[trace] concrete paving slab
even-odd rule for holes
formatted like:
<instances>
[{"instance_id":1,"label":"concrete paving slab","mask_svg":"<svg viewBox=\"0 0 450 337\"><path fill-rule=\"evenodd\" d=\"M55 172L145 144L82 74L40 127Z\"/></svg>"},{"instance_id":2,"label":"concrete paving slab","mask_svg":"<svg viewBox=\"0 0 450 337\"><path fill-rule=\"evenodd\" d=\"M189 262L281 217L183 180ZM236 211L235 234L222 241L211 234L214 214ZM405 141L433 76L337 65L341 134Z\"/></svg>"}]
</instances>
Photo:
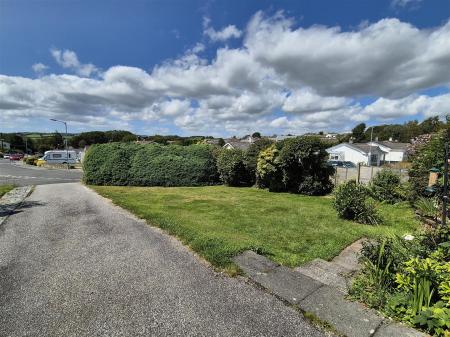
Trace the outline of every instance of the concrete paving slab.
<instances>
[{"instance_id":1,"label":"concrete paving slab","mask_svg":"<svg viewBox=\"0 0 450 337\"><path fill-rule=\"evenodd\" d=\"M249 250L242 253L234 258L234 261L247 275L252 276L262 273L266 273L276 268L276 267L280 265L270 260L265 257L254 252Z\"/></svg>"},{"instance_id":2,"label":"concrete paving slab","mask_svg":"<svg viewBox=\"0 0 450 337\"><path fill-rule=\"evenodd\" d=\"M327 285L331 286L339 290L346 295L347 292L347 280L346 275L350 272L345 268L337 264L332 263L321 259L316 259L300 267L294 269L295 271L312 278Z\"/></svg>"},{"instance_id":3,"label":"concrete paving slab","mask_svg":"<svg viewBox=\"0 0 450 337\"><path fill-rule=\"evenodd\" d=\"M428 334L421 332L409 327L396 323L390 323L388 324L384 324L380 326L374 335L374 337L425 337L429 336Z\"/></svg>"},{"instance_id":4,"label":"concrete paving slab","mask_svg":"<svg viewBox=\"0 0 450 337\"><path fill-rule=\"evenodd\" d=\"M358 261L361 254L360 254L362 247L362 243L368 239L362 239L358 240L353 243L344 249L339 255L334 258L331 262L339 265L351 271L359 270L361 266L359 265Z\"/></svg>"},{"instance_id":5,"label":"concrete paving slab","mask_svg":"<svg viewBox=\"0 0 450 337\"><path fill-rule=\"evenodd\" d=\"M325 321L332 325L337 331L349 337L369 337L373 335L381 323L384 320L373 311L368 309L357 303L345 300L343 296L339 291L328 286L323 286L300 302L298 307L307 312L311 312L321 320Z\"/></svg>"}]
</instances>

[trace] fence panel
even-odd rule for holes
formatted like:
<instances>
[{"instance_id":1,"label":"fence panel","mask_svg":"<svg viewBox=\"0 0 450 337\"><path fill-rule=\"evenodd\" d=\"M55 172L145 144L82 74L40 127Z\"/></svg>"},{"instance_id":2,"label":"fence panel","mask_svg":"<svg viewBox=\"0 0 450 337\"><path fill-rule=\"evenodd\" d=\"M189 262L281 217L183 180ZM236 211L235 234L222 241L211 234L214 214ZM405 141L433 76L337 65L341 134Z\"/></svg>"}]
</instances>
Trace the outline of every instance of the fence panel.
<instances>
[{"instance_id":1,"label":"fence panel","mask_svg":"<svg viewBox=\"0 0 450 337\"><path fill-rule=\"evenodd\" d=\"M367 184L370 182L377 173L384 169L388 169L394 172L399 175L402 182L407 181L409 177L408 174L408 170L404 169L399 169L387 168L371 166L359 166L355 168L349 168L337 167L335 174L332 178L336 186L337 185L343 183L350 180L355 180L360 183Z\"/></svg>"}]
</instances>

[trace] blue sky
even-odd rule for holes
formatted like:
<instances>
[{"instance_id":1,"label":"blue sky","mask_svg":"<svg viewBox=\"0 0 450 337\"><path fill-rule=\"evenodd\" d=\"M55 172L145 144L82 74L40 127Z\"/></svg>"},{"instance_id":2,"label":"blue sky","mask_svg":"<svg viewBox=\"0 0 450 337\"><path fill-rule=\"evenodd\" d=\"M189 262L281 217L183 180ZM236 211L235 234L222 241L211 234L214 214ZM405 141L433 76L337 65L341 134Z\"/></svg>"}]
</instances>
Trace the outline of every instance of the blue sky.
<instances>
[{"instance_id":1,"label":"blue sky","mask_svg":"<svg viewBox=\"0 0 450 337\"><path fill-rule=\"evenodd\" d=\"M302 133L312 131L345 131L361 121L371 124L398 122L444 114L450 103L448 86L450 82L450 2L446 0L427 0L257 1L86 1L44 0L40 1L0 0L0 131L47 131L56 128L47 120L54 117L67 120L72 131L118 128L145 134L162 133L228 135L240 135L257 130L266 133Z\"/></svg>"}]
</instances>

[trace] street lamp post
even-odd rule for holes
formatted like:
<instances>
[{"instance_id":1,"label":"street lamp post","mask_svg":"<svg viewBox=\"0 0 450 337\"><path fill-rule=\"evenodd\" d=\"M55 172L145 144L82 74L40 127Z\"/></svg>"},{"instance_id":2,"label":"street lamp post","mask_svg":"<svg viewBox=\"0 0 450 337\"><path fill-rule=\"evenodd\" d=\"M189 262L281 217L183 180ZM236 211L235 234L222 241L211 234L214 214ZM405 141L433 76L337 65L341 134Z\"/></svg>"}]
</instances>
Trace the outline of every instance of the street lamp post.
<instances>
[{"instance_id":1,"label":"street lamp post","mask_svg":"<svg viewBox=\"0 0 450 337\"><path fill-rule=\"evenodd\" d=\"M65 137L64 142L66 151L66 155L67 169L69 169L69 157L68 153L67 138L68 137L67 132L67 123L64 121L59 120L55 119L49 119L52 121L63 123L65 126Z\"/></svg>"}]
</instances>

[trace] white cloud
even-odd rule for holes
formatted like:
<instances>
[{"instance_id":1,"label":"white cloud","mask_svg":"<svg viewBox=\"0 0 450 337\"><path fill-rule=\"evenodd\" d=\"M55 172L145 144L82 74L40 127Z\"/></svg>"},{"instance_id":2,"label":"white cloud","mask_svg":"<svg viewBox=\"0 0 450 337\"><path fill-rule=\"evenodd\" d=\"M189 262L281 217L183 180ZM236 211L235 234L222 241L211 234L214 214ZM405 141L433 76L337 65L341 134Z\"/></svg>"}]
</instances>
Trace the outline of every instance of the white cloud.
<instances>
[{"instance_id":1,"label":"white cloud","mask_svg":"<svg viewBox=\"0 0 450 337\"><path fill-rule=\"evenodd\" d=\"M203 34L209 37L210 40L214 42L221 41L225 41L232 38L240 38L242 35L242 31L241 31L234 25L229 25L225 27L218 31L211 27L210 24L210 19L205 17L203 20L203 25L204 29Z\"/></svg>"},{"instance_id":2,"label":"white cloud","mask_svg":"<svg viewBox=\"0 0 450 337\"><path fill-rule=\"evenodd\" d=\"M53 49L51 54L62 68L74 71L77 75L47 75L35 79L0 75L0 109L2 118L62 118L84 125L128 125L132 121L150 122L153 129L156 125L175 126L184 132L223 135L247 133L253 129L268 133L296 133L324 130L349 130L357 121L382 120L408 116L414 117L444 114L450 105L450 94L446 93L435 97L417 94L418 90L448 85L450 81L450 22L434 29L420 29L396 19L387 19L346 32L334 27L315 26L307 28L296 28L293 21L280 13L268 18L257 12L247 27L243 45L238 48L218 48L212 61L205 58L200 54L206 47L201 43L194 45L181 57L163 62L149 72L135 67L115 66L101 72L94 65L81 63L74 51ZM375 101L364 108L358 101L361 95L375 96ZM211 28L207 19L205 29Z\"/></svg>"},{"instance_id":3,"label":"white cloud","mask_svg":"<svg viewBox=\"0 0 450 337\"><path fill-rule=\"evenodd\" d=\"M295 28L293 20L285 18L281 13L267 19L260 11L249 23L245 40L245 45L254 59L263 65L274 69L276 73L286 78L290 86L305 86L313 88L322 96L344 96L367 95L394 97L406 96L414 91L450 82L450 21L438 28L429 30L421 30L407 23L402 22L397 19L384 19L354 31L343 31L338 27L313 26L308 28Z\"/></svg>"},{"instance_id":4,"label":"white cloud","mask_svg":"<svg viewBox=\"0 0 450 337\"><path fill-rule=\"evenodd\" d=\"M420 4L423 1L421 0L392 0L391 2L391 6L394 8L399 8L397 7L404 8L409 6L413 6L413 8L417 8Z\"/></svg>"},{"instance_id":5,"label":"white cloud","mask_svg":"<svg viewBox=\"0 0 450 337\"><path fill-rule=\"evenodd\" d=\"M71 69L77 74L84 77L89 77L95 74L99 71L96 66L90 63L84 64L80 63L77 56L75 52L70 50L61 50L53 48L50 51L52 56L59 65L66 69Z\"/></svg>"},{"instance_id":6,"label":"white cloud","mask_svg":"<svg viewBox=\"0 0 450 337\"><path fill-rule=\"evenodd\" d=\"M313 113L319 111L337 110L342 108L350 104L351 100L347 98L343 97L323 97L317 94L312 91L307 89L295 91L286 99L282 107L283 111L294 113Z\"/></svg>"},{"instance_id":7,"label":"white cloud","mask_svg":"<svg viewBox=\"0 0 450 337\"><path fill-rule=\"evenodd\" d=\"M42 63L36 63L32 65L32 69L35 73L40 74L41 74L46 71L49 67Z\"/></svg>"}]
</instances>

